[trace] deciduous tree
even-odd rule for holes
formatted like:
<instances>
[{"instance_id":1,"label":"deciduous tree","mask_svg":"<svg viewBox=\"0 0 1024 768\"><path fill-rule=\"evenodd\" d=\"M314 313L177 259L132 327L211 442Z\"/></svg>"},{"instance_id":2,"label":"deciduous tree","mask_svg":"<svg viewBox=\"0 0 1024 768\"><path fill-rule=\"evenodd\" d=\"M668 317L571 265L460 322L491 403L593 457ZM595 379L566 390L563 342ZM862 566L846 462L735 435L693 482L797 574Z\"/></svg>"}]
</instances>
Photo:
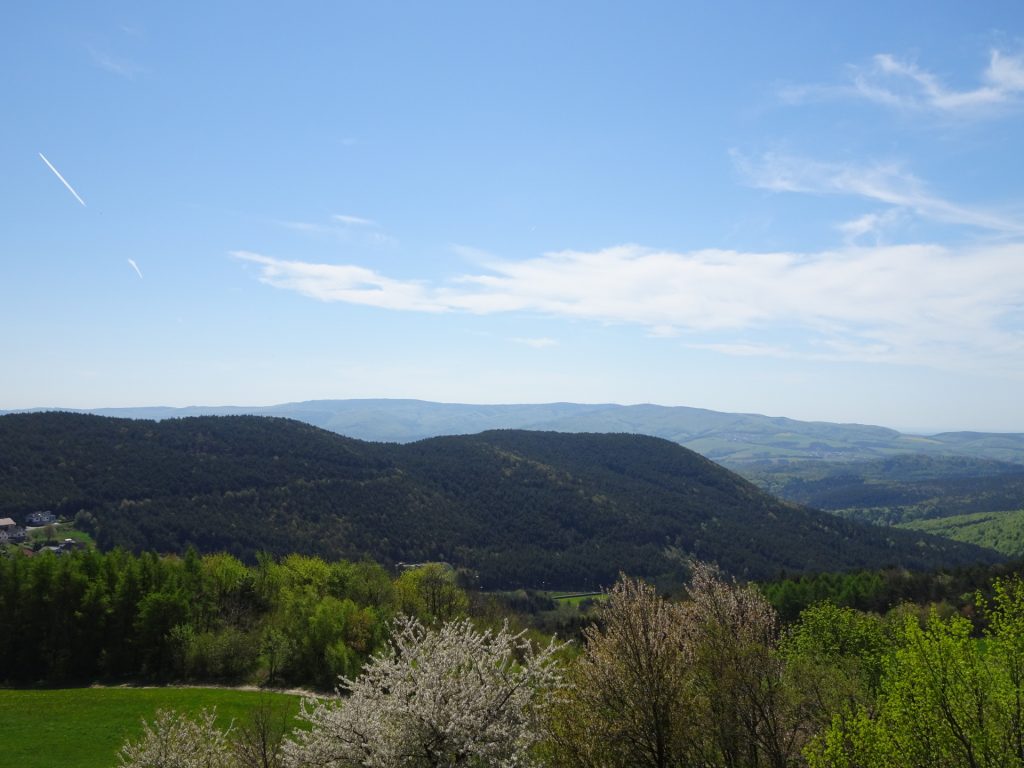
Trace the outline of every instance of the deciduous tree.
<instances>
[{"instance_id":1,"label":"deciduous tree","mask_svg":"<svg viewBox=\"0 0 1024 768\"><path fill-rule=\"evenodd\" d=\"M690 645L687 638L687 616L683 607L658 597L653 587L637 579L621 576L600 608L599 623L584 630L586 648L571 674L569 686L550 715L549 728L551 758L554 764L584 768L609 767L664 768L689 765L694 724L691 714Z\"/></svg>"},{"instance_id":2,"label":"deciduous tree","mask_svg":"<svg viewBox=\"0 0 1024 768\"><path fill-rule=\"evenodd\" d=\"M222 730L216 724L216 709L203 709L195 719L171 710L159 710L153 723L143 720L143 736L136 741L129 741L123 745L119 753L121 768L231 768L235 765L230 748L228 734L230 729Z\"/></svg>"},{"instance_id":3,"label":"deciduous tree","mask_svg":"<svg viewBox=\"0 0 1024 768\"><path fill-rule=\"evenodd\" d=\"M352 766L427 768L438 766L520 766L530 764L530 752L539 737L537 714L544 707L550 690L559 683L560 673L553 659L556 643L537 651L521 634L513 634L505 627L498 631L477 631L468 620L453 621L435 630L426 628L415 619L404 617L396 621L390 648L373 657L356 680L341 679L348 696L327 700L305 700L299 716L308 722L308 730L298 730L284 748L285 764L294 768L311 765L333 768Z\"/></svg>"}]
</instances>

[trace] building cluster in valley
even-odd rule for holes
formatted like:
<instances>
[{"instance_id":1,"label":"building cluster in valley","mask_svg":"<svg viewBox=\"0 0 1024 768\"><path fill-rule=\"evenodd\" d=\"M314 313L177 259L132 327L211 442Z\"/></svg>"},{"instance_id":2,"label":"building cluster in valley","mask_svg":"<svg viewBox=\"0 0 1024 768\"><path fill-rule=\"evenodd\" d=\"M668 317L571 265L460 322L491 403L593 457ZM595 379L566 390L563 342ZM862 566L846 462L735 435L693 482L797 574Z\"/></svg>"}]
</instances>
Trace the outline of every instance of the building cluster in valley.
<instances>
[{"instance_id":1,"label":"building cluster in valley","mask_svg":"<svg viewBox=\"0 0 1024 768\"><path fill-rule=\"evenodd\" d=\"M25 516L24 526L20 525L13 519L9 517L0 518L0 545L7 544L17 544L27 542L29 529L50 525L57 523L57 516L51 511L36 511ZM66 539L58 545L45 547L46 549L61 553L77 547L79 543L72 539Z\"/></svg>"}]
</instances>

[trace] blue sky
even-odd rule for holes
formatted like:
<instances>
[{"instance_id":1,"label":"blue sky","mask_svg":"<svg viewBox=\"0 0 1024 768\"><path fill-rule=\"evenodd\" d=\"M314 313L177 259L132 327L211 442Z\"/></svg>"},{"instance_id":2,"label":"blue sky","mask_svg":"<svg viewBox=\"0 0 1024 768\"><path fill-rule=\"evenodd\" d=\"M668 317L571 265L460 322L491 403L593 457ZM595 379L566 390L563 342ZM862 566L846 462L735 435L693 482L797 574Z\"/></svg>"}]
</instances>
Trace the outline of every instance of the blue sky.
<instances>
[{"instance_id":1,"label":"blue sky","mask_svg":"<svg viewBox=\"0 0 1024 768\"><path fill-rule=\"evenodd\" d=\"M0 181L0 353L3 363L0 408L273 403L319 398L408 397L454 402L643 402L886 425L909 430L1024 430L1024 7L1017 2L833 3L38 3L13 5L0 25L2 177Z\"/></svg>"}]
</instances>

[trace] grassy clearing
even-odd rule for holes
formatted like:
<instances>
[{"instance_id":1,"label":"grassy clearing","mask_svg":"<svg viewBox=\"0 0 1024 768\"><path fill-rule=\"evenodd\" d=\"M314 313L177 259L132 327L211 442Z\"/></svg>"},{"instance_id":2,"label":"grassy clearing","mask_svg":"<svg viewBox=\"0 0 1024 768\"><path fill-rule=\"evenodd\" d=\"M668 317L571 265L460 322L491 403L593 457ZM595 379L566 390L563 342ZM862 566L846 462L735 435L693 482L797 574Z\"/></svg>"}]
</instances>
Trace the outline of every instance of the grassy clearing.
<instances>
[{"instance_id":1,"label":"grassy clearing","mask_svg":"<svg viewBox=\"0 0 1024 768\"><path fill-rule=\"evenodd\" d=\"M55 523L50 525L33 528L28 531L28 544L38 542L42 544L58 544L66 538L70 538L82 543L91 548L95 547L95 543L90 535L73 527L70 523Z\"/></svg>"},{"instance_id":2,"label":"grassy clearing","mask_svg":"<svg viewBox=\"0 0 1024 768\"><path fill-rule=\"evenodd\" d=\"M585 593L552 594L551 598L560 604L573 606L579 609L585 601L598 602L604 601L607 597L607 593L599 592L583 592Z\"/></svg>"},{"instance_id":3,"label":"grassy clearing","mask_svg":"<svg viewBox=\"0 0 1024 768\"><path fill-rule=\"evenodd\" d=\"M233 689L185 688L169 687L165 688L89 688L32 690L0 689L0 765L22 768L107 768L118 765L117 752L126 738L136 738L141 732L141 718L152 719L157 709L165 708L196 712L205 707L216 707L220 722L226 726L232 719L241 720L264 695L291 708L293 714L298 711L299 697L293 695Z\"/></svg>"},{"instance_id":4,"label":"grassy clearing","mask_svg":"<svg viewBox=\"0 0 1024 768\"><path fill-rule=\"evenodd\" d=\"M992 548L1011 557L1024 557L1024 509L999 512L985 512L917 521L897 526L909 529L924 531L956 540Z\"/></svg>"}]
</instances>

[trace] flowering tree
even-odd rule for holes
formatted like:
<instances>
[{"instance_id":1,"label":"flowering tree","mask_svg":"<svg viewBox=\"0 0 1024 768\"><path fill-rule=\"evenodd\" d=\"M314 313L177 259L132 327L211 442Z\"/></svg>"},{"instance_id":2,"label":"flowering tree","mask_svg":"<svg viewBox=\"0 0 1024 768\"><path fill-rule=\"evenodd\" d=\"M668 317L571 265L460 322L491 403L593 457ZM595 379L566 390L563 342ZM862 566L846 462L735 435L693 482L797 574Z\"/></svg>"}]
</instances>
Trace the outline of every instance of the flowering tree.
<instances>
[{"instance_id":1,"label":"flowering tree","mask_svg":"<svg viewBox=\"0 0 1024 768\"><path fill-rule=\"evenodd\" d=\"M541 732L535 717L545 707L549 693L560 684L560 672L552 657L560 646L553 642L539 651L521 634L512 634L505 625L499 632L477 631L469 620L451 622L436 630L426 628L413 618L398 618L388 650L372 658L357 679L341 678L349 697L327 700L307 699L299 715L309 723L309 729L297 731L284 748L285 764L294 768L310 766L337 768L356 765L377 768L425 768L437 766L525 766L531 764L530 753Z\"/></svg>"},{"instance_id":2,"label":"flowering tree","mask_svg":"<svg viewBox=\"0 0 1024 768\"><path fill-rule=\"evenodd\" d=\"M121 768L229 768L234 765L227 732L216 727L216 709L203 709L195 720L175 711L159 710L152 725L143 719L143 735L138 741L125 743L120 750L119 756Z\"/></svg>"}]
</instances>

